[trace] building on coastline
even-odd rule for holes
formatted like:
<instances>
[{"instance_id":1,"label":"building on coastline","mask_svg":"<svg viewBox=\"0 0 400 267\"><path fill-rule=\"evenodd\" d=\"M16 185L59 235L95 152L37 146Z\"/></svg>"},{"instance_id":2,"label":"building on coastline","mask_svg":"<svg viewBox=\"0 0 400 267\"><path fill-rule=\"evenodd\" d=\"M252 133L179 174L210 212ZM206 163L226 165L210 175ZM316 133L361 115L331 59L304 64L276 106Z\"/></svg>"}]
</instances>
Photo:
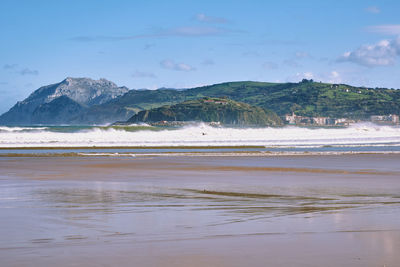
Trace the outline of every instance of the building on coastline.
<instances>
[{"instance_id":1,"label":"building on coastline","mask_svg":"<svg viewBox=\"0 0 400 267\"><path fill-rule=\"evenodd\" d=\"M284 121L288 124L293 125L296 123L295 118L296 120L296 116L293 112L292 115L288 114L285 115L285 117Z\"/></svg>"},{"instance_id":2,"label":"building on coastline","mask_svg":"<svg viewBox=\"0 0 400 267\"><path fill-rule=\"evenodd\" d=\"M299 116L293 113L291 114L287 114L284 119L285 120L287 124L291 125L312 126L348 126L349 124L355 122L346 118L341 118L319 117L313 117Z\"/></svg>"},{"instance_id":3,"label":"building on coastline","mask_svg":"<svg viewBox=\"0 0 400 267\"><path fill-rule=\"evenodd\" d=\"M384 124L391 125L395 125L400 123L399 116L400 115L391 114L389 115L374 115L370 116L371 123L372 122L378 124Z\"/></svg>"},{"instance_id":4,"label":"building on coastline","mask_svg":"<svg viewBox=\"0 0 400 267\"><path fill-rule=\"evenodd\" d=\"M286 123L290 124L291 125L307 125L312 124L313 120L311 117L301 116L295 115L297 114L292 113L291 115L286 115L285 118Z\"/></svg>"},{"instance_id":5,"label":"building on coastline","mask_svg":"<svg viewBox=\"0 0 400 267\"><path fill-rule=\"evenodd\" d=\"M352 123L355 123L355 121L347 118L341 118L319 117L313 117L299 116L293 113L285 115L284 119L286 123L290 125L311 126L348 126ZM395 114L391 114L389 115L374 115L370 116L370 121L377 124L388 125L400 125L400 116Z\"/></svg>"},{"instance_id":6,"label":"building on coastline","mask_svg":"<svg viewBox=\"0 0 400 267\"><path fill-rule=\"evenodd\" d=\"M212 122L207 123L211 126L221 126L221 123L219 121L215 122L214 121Z\"/></svg>"},{"instance_id":7,"label":"building on coastline","mask_svg":"<svg viewBox=\"0 0 400 267\"><path fill-rule=\"evenodd\" d=\"M335 120L335 125L340 126L349 126L351 122L352 123L355 123L355 121L347 119L348 118L341 118L337 119L333 119Z\"/></svg>"},{"instance_id":8,"label":"building on coastline","mask_svg":"<svg viewBox=\"0 0 400 267\"><path fill-rule=\"evenodd\" d=\"M328 120L331 118L325 117L312 117L312 119L313 125L324 126L322 125L327 125L332 122Z\"/></svg>"},{"instance_id":9,"label":"building on coastline","mask_svg":"<svg viewBox=\"0 0 400 267\"><path fill-rule=\"evenodd\" d=\"M291 116L290 114L285 115L285 120L287 124L291 124L292 125L296 124L296 117L297 117L293 112Z\"/></svg>"},{"instance_id":10,"label":"building on coastline","mask_svg":"<svg viewBox=\"0 0 400 267\"><path fill-rule=\"evenodd\" d=\"M293 113L290 115L286 115L285 118L286 123L293 125L306 125L311 124L313 123L313 119L312 117L300 116L296 115Z\"/></svg>"}]
</instances>

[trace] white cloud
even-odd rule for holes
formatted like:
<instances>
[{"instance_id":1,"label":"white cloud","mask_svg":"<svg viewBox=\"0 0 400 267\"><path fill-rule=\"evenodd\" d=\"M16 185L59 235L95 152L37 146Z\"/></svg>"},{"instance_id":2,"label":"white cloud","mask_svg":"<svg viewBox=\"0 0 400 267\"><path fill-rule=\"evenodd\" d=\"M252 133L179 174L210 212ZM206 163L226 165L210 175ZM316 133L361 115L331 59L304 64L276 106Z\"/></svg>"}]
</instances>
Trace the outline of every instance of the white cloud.
<instances>
[{"instance_id":1,"label":"white cloud","mask_svg":"<svg viewBox=\"0 0 400 267\"><path fill-rule=\"evenodd\" d=\"M327 74L323 75L322 75L320 80L324 82L331 83L342 83L342 79L341 76L339 72L334 70Z\"/></svg>"},{"instance_id":2,"label":"white cloud","mask_svg":"<svg viewBox=\"0 0 400 267\"><path fill-rule=\"evenodd\" d=\"M298 82L302 80L303 79L314 79L314 74L312 72L306 71L308 72L299 72L294 75L287 77L286 80L288 82Z\"/></svg>"},{"instance_id":3,"label":"white cloud","mask_svg":"<svg viewBox=\"0 0 400 267\"><path fill-rule=\"evenodd\" d=\"M314 74L311 72L305 72L304 71L303 76L305 79L310 79L314 78Z\"/></svg>"},{"instance_id":4,"label":"white cloud","mask_svg":"<svg viewBox=\"0 0 400 267\"><path fill-rule=\"evenodd\" d=\"M225 18L209 16L202 13L200 13L195 16L196 20L201 21L199 22L214 23L226 23L228 22Z\"/></svg>"},{"instance_id":5,"label":"white cloud","mask_svg":"<svg viewBox=\"0 0 400 267\"><path fill-rule=\"evenodd\" d=\"M320 81L328 83L342 83L342 79L341 75L338 71L334 70L333 71L321 73L319 74L313 74L315 73L309 71L305 72L300 72L287 78L286 81L291 82L298 82L302 80L302 79L306 79L308 80L312 79L315 81Z\"/></svg>"},{"instance_id":6,"label":"white cloud","mask_svg":"<svg viewBox=\"0 0 400 267\"><path fill-rule=\"evenodd\" d=\"M194 71L195 69L195 68L187 64L183 63L177 63L172 60L169 60L167 59L160 62L161 67L165 68L166 69L174 70L179 71Z\"/></svg>"},{"instance_id":7,"label":"white cloud","mask_svg":"<svg viewBox=\"0 0 400 267\"><path fill-rule=\"evenodd\" d=\"M349 51L344 53L338 60L340 62L347 62L345 61L356 63L361 65L370 67L391 65L395 63L396 59L400 54L400 36L396 39L392 40L382 40L376 44L370 45L363 45L357 49L353 51Z\"/></svg>"},{"instance_id":8,"label":"white cloud","mask_svg":"<svg viewBox=\"0 0 400 267\"><path fill-rule=\"evenodd\" d=\"M338 78L340 76L338 72L336 71L332 71L331 74L333 78Z\"/></svg>"},{"instance_id":9,"label":"white cloud","mask_svg":"<svg viewBox=\"0 0 400 267\"><path fill-rule=\"evenodd\" d=\"M377 33L388 35L400 35L400 24L388 24L384 25L380 25L370 26L366 28L368 30L366 31Z\"/></svg>"},{"instance_id":10,"label":"white cloud","mask_svg":"<svg viewBox=\"0 0 400 267\"><path fill-rule=\"evenodd\" d=\"M377 14L381 12L381 11L378 7L374 6L369 6L371 7L368 7L364 10L367 11L369 13Z\"/></svg>"}]
</instances>

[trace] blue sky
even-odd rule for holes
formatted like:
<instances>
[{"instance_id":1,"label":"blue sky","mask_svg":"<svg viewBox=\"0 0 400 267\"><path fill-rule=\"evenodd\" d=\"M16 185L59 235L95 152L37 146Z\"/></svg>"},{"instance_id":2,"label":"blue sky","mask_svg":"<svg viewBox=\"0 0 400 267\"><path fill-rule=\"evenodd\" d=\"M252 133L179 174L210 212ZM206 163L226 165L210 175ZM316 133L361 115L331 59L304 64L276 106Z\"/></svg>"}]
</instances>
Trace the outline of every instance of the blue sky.
<instances>
[{"instance_id":1,"label":"blue sky","mask_svg":"<svg viewBox=\"0 0 400 267\"><path fill-rule=\"evenodd\" d=\"M58 82L69 76L74 77L106 78L123 87L155 89L161 87L183 88L228 81L249 80L278 82L297 81L303 78L371 87L400 88L400 70L399 66L400 46L400 1L331 1L327 0L279 1L258 1L254 0L240 1L173 1L150 0L144 1L72 1L40 1L1 0L0 8L0 113L6 111L17 101L23 99L40 86Z\"/></svg>"}]
</instances>

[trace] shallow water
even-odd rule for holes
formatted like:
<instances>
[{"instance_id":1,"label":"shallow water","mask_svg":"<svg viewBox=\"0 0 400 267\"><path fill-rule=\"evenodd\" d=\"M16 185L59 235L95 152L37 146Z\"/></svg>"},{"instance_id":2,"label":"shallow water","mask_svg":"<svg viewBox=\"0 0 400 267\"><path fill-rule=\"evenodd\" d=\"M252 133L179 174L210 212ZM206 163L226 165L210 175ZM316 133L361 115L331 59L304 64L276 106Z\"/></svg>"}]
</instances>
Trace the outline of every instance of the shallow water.
<instances>
[{"instance_id":1,"label":"shallow water","mask_svg":"<svg viewBox=\"0 0 400 267\"><path fill-rule=\"evenodd\" d=\"M71 158L0 158L0 252L1 266L74 266L78 265L97 266L135 265L158 266L267 266L396 266L400 260L398 253L400 246L400 155L343 155L337 156L265 157L211 157Z\"/></svg>"}]
</instances>

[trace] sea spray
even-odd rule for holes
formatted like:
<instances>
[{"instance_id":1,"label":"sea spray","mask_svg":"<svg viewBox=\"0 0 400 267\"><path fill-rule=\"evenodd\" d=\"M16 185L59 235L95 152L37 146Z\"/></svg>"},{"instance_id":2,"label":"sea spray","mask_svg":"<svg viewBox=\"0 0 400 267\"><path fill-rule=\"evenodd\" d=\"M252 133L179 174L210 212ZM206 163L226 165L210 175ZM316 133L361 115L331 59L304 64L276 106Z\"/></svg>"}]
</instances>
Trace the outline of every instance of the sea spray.
<instances>
[{"instance_id":1,"label":"sea spray","mask_svg":"<svg viewBox=\"0 0 400 267\"><path fill-rule=\"evenodd\" d=\"M358 124L345 128L312 128L291 126L281 127L251 128L236 128L214 127L201 123L179 128L159 128L146 125L133 125L125 127L80 126L28 127L0 127L0 147L91 147L95 146L104 147L127 146L131 147L138 146L250 146L283 147L343 146L366 146L375 145L384 146L388 143L392 146L400 145L400 128L392 126L380 126L368 123Z\"/></svg>"}]
</instances>

